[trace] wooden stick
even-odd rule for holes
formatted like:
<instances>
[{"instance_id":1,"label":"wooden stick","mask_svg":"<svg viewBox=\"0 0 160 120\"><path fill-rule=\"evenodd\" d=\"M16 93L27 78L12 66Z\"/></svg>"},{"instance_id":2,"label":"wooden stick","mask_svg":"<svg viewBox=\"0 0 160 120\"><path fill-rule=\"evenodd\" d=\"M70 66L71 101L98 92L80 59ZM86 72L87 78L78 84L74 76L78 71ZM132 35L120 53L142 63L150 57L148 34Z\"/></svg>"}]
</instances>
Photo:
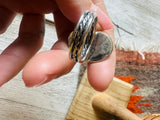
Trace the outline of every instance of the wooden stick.
<instances>
[{"instance_id":1,"label":"wooden stick","mask_svg":"<svg viewBox=\"0 0 160 120\"><path fill-rule=\"evenodd\" d=\"M124 120L143 120L137 116L133 113L123 106L119 104L119 101L115 98L112 97L108 95L103 93L98 93L100 94L95 95L92 101L92 104L94 108L97 108L102 110L108 113L118 117Z\"/></svg>"},{"instance_id":2,"label":"wooden stick","mask_svg":"<svg viewBox=\"0 0 160 120\"><path fill-rule=\"evenodd\" d=\"M104 113L106 112L102 111L101 111L93 109L92 104L93 97L98 94L103 92L101 92L95 91L90 85L88 81L87 74L87 72L86 71L81 81L78 89L70 107L68 112L66 116L66 120L107 120L115 120L113 116ZM114 78L108 88L102 93L105 94L106 94L112 97L118 101L118 105L119 104L125 108L126 108L130 99L132 92L134 86L117 78L114 77Z\"/></svg>"}]
</instances>

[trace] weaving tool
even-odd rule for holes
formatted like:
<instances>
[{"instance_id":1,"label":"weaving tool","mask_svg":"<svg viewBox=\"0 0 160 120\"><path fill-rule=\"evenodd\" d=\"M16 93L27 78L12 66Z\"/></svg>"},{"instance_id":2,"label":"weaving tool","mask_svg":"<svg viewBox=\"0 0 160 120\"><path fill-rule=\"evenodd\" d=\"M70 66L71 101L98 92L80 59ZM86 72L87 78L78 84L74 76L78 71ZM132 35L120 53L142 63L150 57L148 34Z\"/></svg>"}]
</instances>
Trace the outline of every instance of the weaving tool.
<instances>
[{"instance_id":1,"label":"weaving tool","mask_svg":"<svg viewBox=\"0 0 160 120\"><path fill-rule=\"evenodd\" d=\"M87 76L87 72L86 71L81 81L75 96L70 107L68 112L66 116L66 120L119 120L119 118L120 118L124 120L142 120L134 114L132 113L126 108L132 92L133 87L134 86L121 80L116 78L114 78L107 90L103 92L99 92L94 90L90 85L88 82Z\"/></svg>"}]
</instances>

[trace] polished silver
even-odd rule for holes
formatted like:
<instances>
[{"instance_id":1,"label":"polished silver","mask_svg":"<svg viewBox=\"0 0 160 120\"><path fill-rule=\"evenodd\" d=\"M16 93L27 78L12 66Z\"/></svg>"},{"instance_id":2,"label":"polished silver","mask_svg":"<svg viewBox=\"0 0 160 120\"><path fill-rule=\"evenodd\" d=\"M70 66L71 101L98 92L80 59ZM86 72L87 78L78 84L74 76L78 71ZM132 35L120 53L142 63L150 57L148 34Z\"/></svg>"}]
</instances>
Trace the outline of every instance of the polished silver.
<instances>
[{"instance_id":1,"label":"polished silver","mask_svg":"<svg viewBox=\"0 0 160 120\"><path fill-rule=\"evenodd\" d=\"M108 35L104 33L100 32L96 32L97 16L96 14L88 11L87 11L83 13L78 22L73 32L69 35L68 40L70 52L70 58L77 62L83 63L84 62L94 62L102 60L109 56L112 52L113 48L113 45L112 41Z\"/></svg>"},{"instance_id":2,"label":"polished silver","mask_svg":"<svg viewBox=\"0 0 160 120\"><path fill-rule=\"evenodd\" d=\"M113 50L113 43L111 39L106 33L100 32L96 32L95 39L94 39L90 49L90 52L88 54L88 62L92 62L101 61L108 57L112 52Z\"/></svg>"}]
</instances>

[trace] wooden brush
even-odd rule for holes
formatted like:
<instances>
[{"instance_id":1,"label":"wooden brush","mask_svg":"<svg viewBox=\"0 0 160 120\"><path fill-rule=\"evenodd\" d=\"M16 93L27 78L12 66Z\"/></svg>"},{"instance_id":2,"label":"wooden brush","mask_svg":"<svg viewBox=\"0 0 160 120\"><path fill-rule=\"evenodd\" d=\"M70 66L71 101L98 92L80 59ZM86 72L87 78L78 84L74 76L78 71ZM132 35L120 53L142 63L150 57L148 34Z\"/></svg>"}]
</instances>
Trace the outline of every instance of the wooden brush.
<instances>
[{"instance_id":1,"label":"wooden brush","mask_svg":"<svg viewBox=\"0 0 160 120\"><path fill-rule=\"evenodd\" d=\"M128 102L132 93L133 87L134 86L130 84L116 78L114 78L107 90L103 92L99 92L94 90L90 85L88 82L87 76L86 71L82 79L76 94L73 100L68 112L66 116L66 120L116 120L119 118L125 120L141 120L141 119L127 109Z\"/></svg>"}]
</instances>

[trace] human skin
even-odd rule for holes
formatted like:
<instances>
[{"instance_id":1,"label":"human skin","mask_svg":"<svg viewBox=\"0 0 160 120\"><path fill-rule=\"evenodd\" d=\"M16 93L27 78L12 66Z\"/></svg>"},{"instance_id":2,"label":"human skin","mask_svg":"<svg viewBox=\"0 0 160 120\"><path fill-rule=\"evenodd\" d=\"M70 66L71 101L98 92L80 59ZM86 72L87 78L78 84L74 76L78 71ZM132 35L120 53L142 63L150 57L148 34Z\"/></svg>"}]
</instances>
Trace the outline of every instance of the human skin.
<instances>
[{"instance_id":1,"label":"human skin","mask_svg":"<svg viewBox=\"0 0 160 120\"><path fill-rule=\"evenodd\" d=\"M87 10L97 13L98 17L98 30L107 33L112 39L114 43L113 25L111 21L108 16L103 0L31 0L0 0L0 34L4 33L18 12L23 15L19 30L19 34L16 40L11 44L1 53L0 58L0 84L1 86L15 76L23 68L23 79L26 86L29 87L41 85L59 77L70 72L75 64L75 62L69 59L69 52L67 44L67 39L69 34L74 28L79 18L84 11ZM97 90L102 91L106 89L113 78L115 69L115 48L111 55L103 61L94 63L90 63L87 65L89 82L93 88ZM44 33L44 14L53 12L55 22L58 39L51 49L37 54L36 53L41 47L43 43Z\"/></svg>"}]
</instances>

